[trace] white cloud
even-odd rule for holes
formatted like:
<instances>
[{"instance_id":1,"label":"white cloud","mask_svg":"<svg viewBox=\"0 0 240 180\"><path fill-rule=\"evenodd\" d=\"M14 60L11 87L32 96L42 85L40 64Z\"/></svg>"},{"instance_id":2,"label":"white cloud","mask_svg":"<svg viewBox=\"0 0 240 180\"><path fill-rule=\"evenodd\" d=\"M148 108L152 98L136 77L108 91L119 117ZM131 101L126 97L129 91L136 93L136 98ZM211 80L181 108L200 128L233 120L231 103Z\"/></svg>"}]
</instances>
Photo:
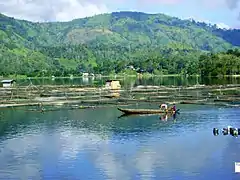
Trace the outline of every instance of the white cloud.
<instances>
[{"instance_id":1,"label":"white cloud","mask_svg":"<svg viewBox=\"0 0 240 180\"><path fill-rule=\"evenodd\" d=\"M218 28L223 29L229 29L231 28L227 25L223 23L218 23L216 24Z\"/></svg>"},{"instance_id":2,"label":"white cloud","mask_svg":"<svg viewBox=\"0 0 240 180\"><path fill-rule=\"evenodd\" d=\"M83 151L89 150L88 151L89 155L90 153L91 160L95 165L95 166L104 171L106 175L110 179L125 179L127 180L129 176L127 172L124 168L122 164L116 160L114 153L109 149L109 140L107 136L102 134L103 135L100 135L93 133L88 132L87 135L84 131L80 132L79 130L75 131L71 130L65 130L61 132L56 136L60 139L56 140L60 143L61 148L58 150L60 150L60 154L59 159L64 161L65 160L69 160L77 158L78 154L80 154L82 150Z\"/></svg>"},{"instance_id":3,"label":"white cloud","mask_svg":"<svg viewBox=\"0 0 240 180\"><path fill-rule=\"evenodd\" d=\"M211 21L200 18L193 16L195 17L189 17L185 19L187 19L194 20L198 22L204 22L208 24L212 24L210 25L216 24L218 28L225 29L230 29L230 26L226 25L225 23L219 22L211 22Z\"/></svg>"},{"instance_id":4,"label":"white cloud","mask_svg":"<svg viewBox=\"0 0 240 180\"><path fill-rule=\"evenodd\" d=\"M28 179L29 177L36 178L40 177L39 168L40 170L40 164L33 159L29 158L29 155L34 154L38 159L38 156L39 148L43 141L43 137L38 135L38 134L25 135L21 136L19 133L17 138L7 139L0 144L0 160L1 158L0 165L0 179Z\"/></svg>"},{"instance_id":5,"label":"white cloud","mask_svg":"<svg viewBox=\"0 0 240 180\"><path fill-rule=\"evenodd\" d=\"M4 0L0 0L0 12L5 14L9 16L12 16L16 18L29 20L34 21L68 21L73 19L85 17L94 15L108 12L108 9L105 4L102 3L95 0L89 0L91 1L83 0L7 0L9 1Z\"/></svg>"},{"instance_id":6,"label":"white cloud","mask_svg":"<svg viewBox=\"0 0 240 180\"><path fill-rule=\"evenodd\" d=\"M94 146L95 146L99 144L104 144L109 142L107 140L103 140L103 137L100 136L96 134L92 133L85 134L84 132L76 132L67 130L63 130L65 131L62 131L57 135L59 139L58 140L60 144L61 148L60 158L67 159L75 159L78 153L83 149L91 149L93 145Z\"/></svg>"}]
</instances>

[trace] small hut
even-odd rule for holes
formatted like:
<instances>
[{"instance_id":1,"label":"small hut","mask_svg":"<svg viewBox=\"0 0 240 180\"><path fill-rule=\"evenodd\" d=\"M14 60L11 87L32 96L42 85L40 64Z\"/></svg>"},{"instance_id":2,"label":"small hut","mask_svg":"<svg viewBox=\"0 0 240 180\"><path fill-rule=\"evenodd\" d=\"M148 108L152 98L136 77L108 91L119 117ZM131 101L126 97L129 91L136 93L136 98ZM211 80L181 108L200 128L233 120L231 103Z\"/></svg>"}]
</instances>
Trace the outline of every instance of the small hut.
<instances>
[{"instance_id":1,"label":"small hut","mask_svg":"<svg viewBox=\"0 0 240 180\"><path fill-rule=\"evenodd\" d=\"M107 80L105 86L106 90L107 88L110 94L106 96L112 98L116 97L119 97L120 95L119 91L121 88L120 81L118 80Z\"/></svg>"},{"instance_id":2,"label":"small hut","mask_svg":"<svg viewBox=\"0 0 240 180\"><path fill-rule=\"evenodd\" d=\"M84 77L88 77L89 75L89 73L82 73L83 78Z\"/></svg>"},{"instance_id":3,"label":"small hut","mask_svg":"<svg viewBox=\"0 0 240 180\"><path fill-rule=\"evenodd\" d=\"M3 87L12 87L14 85L15 81L16 80L2 80L1 82Z\"/></svg>"},{"instance_id":4,"label":"small hut","mask_svg":"<svg viewBox=\"0 0 240 180\"><path fill-rule=\"evenodd\" d=\"M106 89L117 90L121 89L121 86L119 80L107 80L105 86Z\"/></svg>"}]
</instances>

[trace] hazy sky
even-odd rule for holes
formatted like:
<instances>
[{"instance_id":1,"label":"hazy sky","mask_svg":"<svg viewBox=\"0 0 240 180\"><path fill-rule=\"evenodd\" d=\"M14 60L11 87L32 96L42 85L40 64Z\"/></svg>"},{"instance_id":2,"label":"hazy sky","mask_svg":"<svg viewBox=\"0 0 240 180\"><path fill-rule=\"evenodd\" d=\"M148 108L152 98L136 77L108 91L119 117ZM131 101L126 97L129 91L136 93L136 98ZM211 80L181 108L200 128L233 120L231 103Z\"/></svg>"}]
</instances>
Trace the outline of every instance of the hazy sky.
<instances>
[{"instance_id":1,"label":"hazy sky","mask_svg":"<svg viewBox=\"0 0 240 180\"><path fill-rule=\"evenodd\" d=\"M231 27L240 27L240 7L239 0L114 0L45 0L0 0L0 12L6 15L12 16L16 18L24 19L34 21L66 21L74 19L93 15L103 13L117 11L128 11L128 10L145 12L148 13L162 13L183 18L192 18L203 21L220 24L225 24Z\"/></svg>"}]
</instances>

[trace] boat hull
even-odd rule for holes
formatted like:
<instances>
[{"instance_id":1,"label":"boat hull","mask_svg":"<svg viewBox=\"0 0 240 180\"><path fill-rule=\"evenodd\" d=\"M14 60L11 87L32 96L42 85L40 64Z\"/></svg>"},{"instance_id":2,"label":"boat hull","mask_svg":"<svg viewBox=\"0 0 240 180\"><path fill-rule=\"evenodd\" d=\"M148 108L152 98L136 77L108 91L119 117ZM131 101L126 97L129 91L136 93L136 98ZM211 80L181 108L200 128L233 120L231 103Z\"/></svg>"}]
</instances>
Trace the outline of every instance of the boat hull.
<instances>
[{"instance_id":1,"label":"boat hull","mask_svg":"<svg viewBox=\"0 0 240 180\"><path fill-rule=\"evenodd\" d=\"M153 109L126 109L118 108L118 110L126 114L160 114L167 113L174 114L178 111L180 110L175 111L169 110Z\"/></svg>"}]
</instances>

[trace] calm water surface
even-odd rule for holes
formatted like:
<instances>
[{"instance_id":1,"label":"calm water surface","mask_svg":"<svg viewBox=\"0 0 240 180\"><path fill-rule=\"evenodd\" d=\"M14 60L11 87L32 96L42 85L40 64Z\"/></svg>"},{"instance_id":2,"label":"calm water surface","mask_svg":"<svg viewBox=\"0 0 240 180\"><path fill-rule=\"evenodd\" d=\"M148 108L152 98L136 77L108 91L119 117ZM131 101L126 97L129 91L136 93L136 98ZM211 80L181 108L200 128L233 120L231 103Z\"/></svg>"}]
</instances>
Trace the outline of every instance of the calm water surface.
<instances>
[{"instance_id":1,"label":"calm water surface","mask_svg":"<svg viewBox=\"0 0 240 180\"><path fill-rule=\"evenodd\" d=\"M215 78L211 78L189 77L188 78L182 77L156 77L144 78L140 79L133 77L132 78L128 77L118 77L115 79L119 79L121 83L122 87L128 88L140 85L148 85L161 86L159 85L170 86L172 85L177 86L190 86L198 84L213 85L237 84L240 84L240 77L235 77ZM30 79L32 80L25 79L21 80L17 80L17 84L23 86L28 86L31 82L35 85L91 85L100 86L105 85L105 81L110 78L105 77L101 78L96 77L94 78L72 78L74 79L66 78L57 78L54 80L50 79L52 78L44 79Z\"/></svg>"},{"instance_id":2,"label":"calm water surface","mask_svg":"<svg viewBox=\"0 0 240 180\"><path fill-rule=\"evenodd\" d=\"M166 121L161 120L158 115L148 116L133 116L117 118L122 114L114 107L94 109L47 112L43 114L35 112L25 112L27 108L5 109L0 110L0 179L76 179L80 180L87 179L94 179L98 180L109 179L117 180L140 179L174 179L178 180L185 179L203 180L210 179L240 179L240 174L234 174L234 162L240 161L240 140L231 136L212 136L212 127L222 128L229 125L240 127L239 119L240 115L240 108L222 108L209 106L185 105L178 105L182 112L174 119L170 118ZM140 106L153 108L158 106L146 104Z\"/></svg>"}]
</instances>

